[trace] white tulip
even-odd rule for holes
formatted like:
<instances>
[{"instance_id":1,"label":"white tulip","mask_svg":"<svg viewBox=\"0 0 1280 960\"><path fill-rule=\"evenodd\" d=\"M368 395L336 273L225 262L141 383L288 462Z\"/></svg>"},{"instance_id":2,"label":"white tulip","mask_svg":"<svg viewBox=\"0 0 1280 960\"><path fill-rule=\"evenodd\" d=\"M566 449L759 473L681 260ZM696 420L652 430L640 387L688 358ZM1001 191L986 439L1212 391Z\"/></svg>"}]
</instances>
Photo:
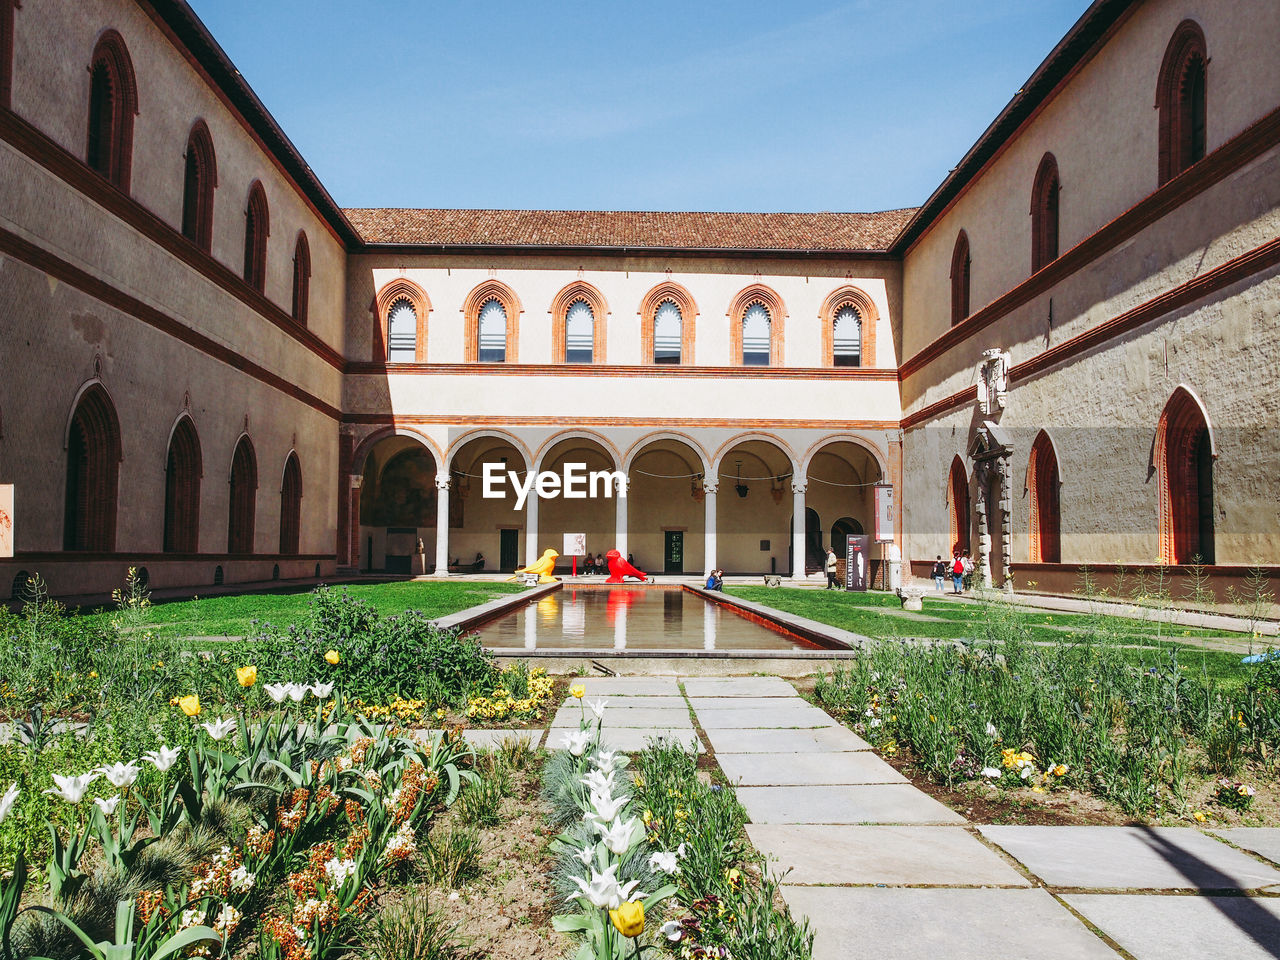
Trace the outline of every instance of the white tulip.
<instances>
[{"instance_id":1,"label":"white tulip","mask_svg":"<svg viewBox=\"0 0 1280 960\"><path fill-rule=\"evenodd\" d=\"M77 777L69 777L56 774L51 775L56 787L44 791L45 793L57 796L67 802L73 804L78 804L83 798L88 787L98 776L98 772L91 772Z\"/></svg>"},{"instance_id":2,"label":"white tulip","mask_svg":"<svg viewBox=\"0 0 1280 960\"><path fill-rule=\"evenodd\" d=\"M264 683L263 688L268 694L274 702L282 702L288 693L288 685L279 683L273 684Z\"/></svg>"},{"instance_id":3,"label":"white tulip","mask_svg":"<svg viewBox=\"0 0 1280 960\"><path fill-rule=\"evenodd\" d=\"M629 798L624 796L614 797L604 794L592 792L589 798L589 802L592 809L585 815L585 819L597 825L601 829L618 816L629 802Z\"/></svg>"},{"instance_id":4,"label":"white tulip","mask_svg":"<svg viewBox=\"0 0 1280 960\"><path fill-rule=\"evenodd\" d=\"M122 798L118 794L108 799L96 798L92 801L104 815L110 816L114 813Z\"/></svg>"},{"instance_id":5,"label":"white tulip","mask_svg":"<svg viewBox=\"0 0 1280 960\"><path fill-rule=\"evenodd\" d=\"M661 932L669 941L677 942L683 937L683 929L680 921L676 920L669 920L662 925Z\"/></svg>"},{"instance_id":6,"label":"white tulip","mask_svg":"<svg viewBox=\"0 0 1280 960\"><path fill-rule=\"evenodd\" d=\"M589 866L592 862L594 855L594 849L590 847L584 847L575 854L576 858L580 860L584 865Z\"/></svg>"},{"instance_id":7,"label":"white tulip","mask_svg":"<svg viewBox=\"0 0 1280 960\"><path fill-rule=\"evenodd\" d=\"M0 799L0 823L4 820L10 812L21 792L14 782Z\"/></svg>"},{"instance_id":8,"label":"white tulip","mask_svg":"<svg viewBox=\"0 0 1280 960\"><path fill-rule=\"evenodd\" d=\"M313 683L309 688L313 695L319 699L327 699L331 694L335 684L331 682L329 683Z\"/></svg>"},{"instance_id":9,"label":"white tulip","mask_svg":"<svg viewBox=\"0 0 1280 960\"><path fill-rule=\"evenodd\" d=\"M300 702L306 695L309 689L307 685L296 683L289 683L285 685L286 691L291 700L295 702Z\"/></svg>"},{"instance_id":10,"label":"white tulip","mask_svg":"<svg viewBox=\"0 0 1280 960\"><path fill-rule=\"evenodd\" d=\"M116 788L127 788L135 782L140 772L140 768L132 762L128 763L118 762L110 766L102 766L96 769Z\"/></svg>"},{"instance_id":11,"label":"white tulip","mask_svg":"<svg viewBox=\"0 0 1280 960\"><path fill-rule=\"evenodd\" d=\"M625 854L630 847L637 822L634 817L624 823L620 819L615 821L610 827L598 827L602 840L610 851L616 855L621 856Z\"/></svg>"},{"instance_id":12,"label":"white tulip","mask_svg":"<svg viewBox=\"0 0 1280 960\"><path fill-rule=\"evenodd\" d=\"M610 794L615 786L614 779L612 772L605 773L599 770L593 770L579 781L587 787L590 792L595 793Z\"/></svg>"},{"instance_id":13,"label":"white tulip","mask_svg":"<svg viewBox=\"0 0 1280 960\"><path fill-rule=\"evenodd\" d=\"M981 776L982 776L994 779L998 779L1002 776L1002 772L1000 769L988 766L983 768L981 771Z\"/></svg>"},{"instance_id":14,"label":"white tulip","mask_svg":"<svg viewBox=\"0 0 1280 960\"><path fill-rule=\"evenodd\" d=\"M232 718L224 718L212 723L205 723L201 725L215 741L220 741L228 734L235 730L237 726L236 720Z\"/></svg>"},{"instance_id":15,"label":"white tulip","mask_svg":"<svg viewBox=\"0 0 1280 960\"><path fill-rule=\"evenodd\" d=\"M601 771L608 774L625 765L625 759L619 751L610 751L600 750L595 753L591 759L593 764Z\"/></svg>"},{"instance_id":16,"label":"white tulip","mask_svg":"<svg viewBox=\"0 0 1280 960\"><path fill-rule=\"evenodd\" d=\"M587 705L597 719L602 719L605 711L606 703L602 698L598 698L594 701L587 701Z\"/></svg>"},{"instance_id":17,"label":"white tulip","mask_svg":"<svg viewBox=\"0 0 1280 960\"><path fill-rule=\"evenodd\" d=\"M986 724L985 731L987 735L993 739L999 739L999 734L997 728L989 720Z\"/></svg>"},{"instance_id":18,"label":"white tulip","mask_svg":"<svg viewBox=\"0 0 1280 960\"><path fill-rule=\"evenodd\" d=\"M616 909L625 900L632 899L632 892L640 881L634 880L620 886L615 875L619 865L614 863L601 872L593 869L589 883L578 877L570 878L579 888L581 892L573 896L585 896L595 907L603 909Z\"/></svg>"},{"instance_id":19,"label":"white tulip","mask_svg":"<svg viewBox=\"0 0 1280 960\"><path fill-rule=\"evenodd\" d=\"M651 869L670 875L678 873L680 868L677 862L677 855L672 852L655 852L649 858L648 862Z\"/></svg>"},{"instance_id":20,"label":"white tulip","mask_svg":"<svg viewBox=\"0 0 1280 960\"><path fill-rule=\"evenodd\" d=\"M682 841L677 848L677 850L675 851L678 858L683 859L686 857L686 844Z\"/></svg>"},{"instance_id":21,"label":"white tulip","mask_svg":"<svg viewBox=\"0 0 1280 960\"><path fill-rule=\"evenodd\" d=\"M581 757L592 740L592 735L590 731L566 732L562 741L562 745L565 746L574 757Z\"/></svg>"},{"instance_id":22,"label":"white tulip","mask_svg":"<svg viewBox=\"0 0 1280 960\"><path fill-rule=\"evenodd\" d=\"M171 768L181 752L178 748L169 748L161 746L158 751L150 751L146 753L143 759L150 763L160 772L164 772Z\"/></svg>"}]
</instances>

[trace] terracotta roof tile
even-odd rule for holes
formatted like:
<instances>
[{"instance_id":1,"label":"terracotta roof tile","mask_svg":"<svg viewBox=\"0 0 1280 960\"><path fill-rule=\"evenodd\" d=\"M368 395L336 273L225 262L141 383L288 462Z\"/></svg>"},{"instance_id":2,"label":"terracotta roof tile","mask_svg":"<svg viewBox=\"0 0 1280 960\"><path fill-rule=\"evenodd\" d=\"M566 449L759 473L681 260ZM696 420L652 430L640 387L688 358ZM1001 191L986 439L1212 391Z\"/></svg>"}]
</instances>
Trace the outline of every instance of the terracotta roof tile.
<instances>
[{"instance_id":1,"label":"terracotta roof tile","mask_svg":"<svg viewBox=\"0 0 1280 960\"><path fill-rule=\"evenodd\" d=\"M446 245L542 246L781 250L885 251L915 212L915 208L869 213L752 213L371 208L346 209L344 213L367 243Z\"/></svg>"}]
</instances>

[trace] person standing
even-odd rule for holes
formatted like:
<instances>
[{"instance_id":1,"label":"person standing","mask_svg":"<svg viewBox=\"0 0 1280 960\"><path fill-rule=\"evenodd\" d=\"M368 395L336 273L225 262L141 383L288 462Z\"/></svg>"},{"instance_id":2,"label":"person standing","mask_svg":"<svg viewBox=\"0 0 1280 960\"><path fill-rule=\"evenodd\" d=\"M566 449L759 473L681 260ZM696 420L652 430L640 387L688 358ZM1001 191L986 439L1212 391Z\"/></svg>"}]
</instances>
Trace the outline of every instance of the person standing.
<instances>
[{"instance_id":1,"label":"person standing","mask_svg":"<svg viewBox=\"0 0 1280 960\"><path fill-rule=\"evenodd\" d=\"M825 589L838 589L837 574L838 560L832 548L828 546L826 552L825 568L827 577L827 585Z\"/></svg>"},{"instance_id":2,"label":"person standing","mask_svg":"<svg viewBox=\"0 0 1280 960\"><path fill-rule=\"evenodd\" d=\"M938 593L944 592L944 584L947 573L947 566L943 561L940 555L936 555L936 561L933 566L932 575Z\"/></svg>"},{"instance_id":3,"label":"person standing","mask_svg":"<svg viewBox=\"0 0 1280 960\"><path fill-rule=\"evenodd\" d=\"M965 571L965 565L963 556L958 552L954 558L951 568L953 583L953 594L961 594L963 587L963 579Z\"/></svg>"}]
</instances>

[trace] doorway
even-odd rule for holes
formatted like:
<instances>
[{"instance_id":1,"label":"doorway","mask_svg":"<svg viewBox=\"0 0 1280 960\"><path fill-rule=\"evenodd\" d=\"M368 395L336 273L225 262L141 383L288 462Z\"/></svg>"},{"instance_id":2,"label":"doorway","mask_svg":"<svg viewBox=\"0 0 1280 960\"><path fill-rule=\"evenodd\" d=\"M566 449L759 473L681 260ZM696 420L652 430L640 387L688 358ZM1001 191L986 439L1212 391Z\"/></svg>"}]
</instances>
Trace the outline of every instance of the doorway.
<instances>
[{"instance_id":1,"label":"doorway","mask_svg":"<svg viewBox=\"0 0 1280 960\"><path fill-rule=\"evenodd\" d=\"M683 531L673 530L664 531L665 544L664 549L664 574L683 574Z\"/></svg>"},{"instance_id":2,"label":"doorway","mask_svg":"<svg viewBox=\"0 0 1280 960\"><path fill-rule=\"evenodd\" d=\"M505 573L514 572L518 564L519 529L500 529L500 547L499 570Z\"/></svg>"}]
</instances>

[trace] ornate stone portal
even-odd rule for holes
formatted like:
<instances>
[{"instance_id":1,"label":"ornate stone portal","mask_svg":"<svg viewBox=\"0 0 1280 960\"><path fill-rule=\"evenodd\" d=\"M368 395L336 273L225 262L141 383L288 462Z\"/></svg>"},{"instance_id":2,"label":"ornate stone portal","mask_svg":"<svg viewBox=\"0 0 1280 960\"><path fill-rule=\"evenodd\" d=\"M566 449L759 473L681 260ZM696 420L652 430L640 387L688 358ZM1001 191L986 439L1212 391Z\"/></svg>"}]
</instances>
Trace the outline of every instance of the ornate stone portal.
<instances>
[{"instance_id":1,"label":"ornate stone portal","mask_svg":"<svg viewBox=\"0 0 1280 960\"><path fill-rule=\"evenodd\" d=\"M978 547L975 559L979 584L988 588L993 585L993 547L998 536L999 550L997 562L1000 583L1008 590L1012 589L1011 564L1012 532L1012 479L1011 460L1012 446L1005 431L995 422L986 419L978 429L968 451L969 458L973 461L975 478L974 505L978 535Z\"/></svg>"}]
</instances>

